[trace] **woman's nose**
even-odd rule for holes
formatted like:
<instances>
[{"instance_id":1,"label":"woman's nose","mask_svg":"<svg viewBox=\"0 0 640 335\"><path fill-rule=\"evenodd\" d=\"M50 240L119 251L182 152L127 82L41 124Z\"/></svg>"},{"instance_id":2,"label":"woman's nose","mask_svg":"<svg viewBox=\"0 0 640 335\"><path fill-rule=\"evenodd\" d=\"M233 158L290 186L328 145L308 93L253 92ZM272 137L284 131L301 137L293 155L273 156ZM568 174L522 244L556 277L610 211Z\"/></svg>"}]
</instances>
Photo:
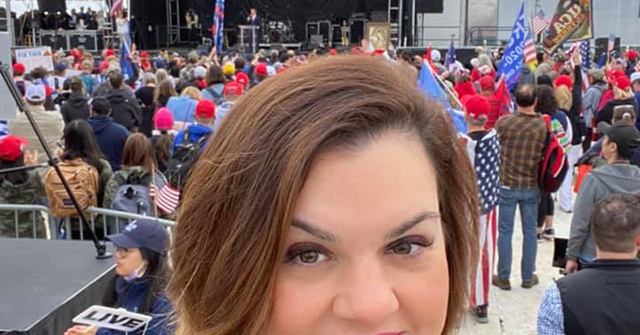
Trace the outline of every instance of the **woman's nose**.
<instances>
[{"instance_id":1,"label":"woman's nose","mask_svg":"<svg viewBox=\"0 0 640 335\"><path fill-rule=\"evenodd\" d=\"M338 294L334 300L332 308L335 315L341 318L357 322L361 322L367 324L374 324L382 322L399 309L399 302L393 288L393 284L389 280L385 278L383 267L375 261L364 261L348 273Z\"/></svg>"}]
</instances>

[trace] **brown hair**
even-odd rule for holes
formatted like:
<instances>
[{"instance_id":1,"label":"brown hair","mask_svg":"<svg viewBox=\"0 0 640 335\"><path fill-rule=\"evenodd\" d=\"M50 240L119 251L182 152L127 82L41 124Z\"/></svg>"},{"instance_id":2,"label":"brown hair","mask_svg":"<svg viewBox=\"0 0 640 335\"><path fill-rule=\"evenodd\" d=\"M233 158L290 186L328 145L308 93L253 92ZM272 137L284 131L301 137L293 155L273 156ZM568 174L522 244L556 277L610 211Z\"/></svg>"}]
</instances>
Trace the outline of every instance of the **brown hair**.
<instances>
[{"instance_id":1,"label":"brown hair","mask_svg":"<svg viewBox=\"0 0 640 335\"><path fill-rule=\"evenodd\" d=\"M123 150L122 164L124 167L139 166L143 167L147 172L151 173L155 170L156 162L154 149L151 143L144 134L137 133L130 136L125 143Z\"/></svg>"},{"instance_id":2,"label":"brown hair","mask_svg":"<svg viewBox=\"0 0 640 335\"><path fill-rule=\"evenodd\" d=\"M636 195L615 195L598 202L591 217L591 224L593 228L594 237L597 247L601 250L606 252L625 253L633 252L636 246L636 238L640 231L640 220L636 219L640 216L640 196Z\"/></svg>"},{"instance_id":3,"label":"brown hair","mask_svg":"<svg viewBox=\"0 0 640 335\"><path fill-rule=\"evenodd\" d=\"M166 79L162 81L161 81L159 85L156 87L154 94L154 102L158 103L158 102L160 98L164 98L166 102L170 97L174 97L178 95L173 86L170 80ZM160 103L159 105L165 105L161 103Z\"/></svg>"},{"instance_id":4,"label":"brown hair","mask_svg":"<svg viewBox=\"0 0 640 335\"><path fill-rule=\"evenodd\" d=\"M439 105L426 99L417 88L413 76L403 76L396 66L372 57L352 56L335 56L290 69L271 79L268 85L259 85L239 100L234 108L243 112L229 114L196 165L184 191L184 200L174 232L174 247L172 253L174 272L168 291L178 315L178 334L227 335L255 335L264 333L272 308L276 272L282 261L285 235L293 219L295 205L314 159L326 151L345 147L354 150L385 132L396 131L411 134L423 144L435 170L449 272L449 298L445 334L454 329L467 302L468 282L477 247L478 206L475 176L466 153L457 139L450 117Z\"/></svg>"}]
</instances>

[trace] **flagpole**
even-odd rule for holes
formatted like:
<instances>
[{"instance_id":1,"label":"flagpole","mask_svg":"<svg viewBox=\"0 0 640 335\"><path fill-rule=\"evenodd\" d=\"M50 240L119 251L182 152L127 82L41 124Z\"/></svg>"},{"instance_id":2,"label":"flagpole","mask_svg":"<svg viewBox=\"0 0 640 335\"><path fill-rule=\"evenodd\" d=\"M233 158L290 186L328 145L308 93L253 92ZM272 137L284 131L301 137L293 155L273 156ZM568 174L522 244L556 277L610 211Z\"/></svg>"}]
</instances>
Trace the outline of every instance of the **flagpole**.
<instances>
[{"instance_id":1,"label":"flagpole","mask_svg":"<svg viewBox=\"0 0 640 335\"><path fill-rule=\"evenodd\" d=\"M456 96L442 80L438 74L433 70L429 64L425 64L428 68L432 75L443 89L445 90L448 95L452 97L459 107L464 108L463 104L462 104ZM455 113L462 116L466 116L463 113L459 111L454 108L452 108Z\"/></svg>"}]
</instances>

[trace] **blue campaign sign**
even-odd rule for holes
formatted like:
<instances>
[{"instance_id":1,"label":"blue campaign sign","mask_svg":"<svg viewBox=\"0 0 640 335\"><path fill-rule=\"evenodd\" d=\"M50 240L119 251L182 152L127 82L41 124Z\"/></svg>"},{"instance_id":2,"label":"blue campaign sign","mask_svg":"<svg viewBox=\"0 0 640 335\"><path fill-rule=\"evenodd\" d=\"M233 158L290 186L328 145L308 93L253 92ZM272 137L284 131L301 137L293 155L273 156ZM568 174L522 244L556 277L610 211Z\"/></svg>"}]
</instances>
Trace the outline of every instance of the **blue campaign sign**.
<instances>
[{"instance_id":1,"label":"blue campaign sign","mask_svg":"<svg viewBox=\"0 0 640 335\"><path fill-rule=\"evenodd\" d=\"M525 26L524 6L525 4L524 0L523 0L519 12L518 16L514 25L510 40L500 64L498 71L498 75L503 74L505 75L506 85L511 90L517 83L523 63L524 57L524 47L528 32Z\"/></svg>"}]
</instances>

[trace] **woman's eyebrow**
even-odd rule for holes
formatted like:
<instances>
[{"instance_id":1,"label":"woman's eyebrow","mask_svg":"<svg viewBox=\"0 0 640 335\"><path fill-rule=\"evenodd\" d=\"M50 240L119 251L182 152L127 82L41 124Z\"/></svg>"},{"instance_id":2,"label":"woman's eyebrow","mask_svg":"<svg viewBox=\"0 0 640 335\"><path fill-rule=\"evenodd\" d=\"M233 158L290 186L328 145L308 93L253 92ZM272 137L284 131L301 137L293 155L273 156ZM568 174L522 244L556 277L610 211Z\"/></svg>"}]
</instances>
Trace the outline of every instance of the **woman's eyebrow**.
<instances>
[{"instance_id":1,"label":"woman's eyebrow","mask_svg":"<svg viewBox=\"0 0 640 335\"><path fill-rule=\"evenodd\" d=\"M292 225L294 227L298 228L319 239L329 242L338 242L340 238L331 233L316 227L309 223L298 219L294 219Z\"/></svg>"},{"instance_id":2,"label":"woman's eyebrow","mask_svg":"<svg viewBox=\"0 0 640 335\"><path fill-rule=\"evenodd\" d=\"M442 216L438 213L429 211L423 211L414 216L413 218L400 225L392 230L386 235L386 239L390 239L397 238L404 234L411 229L417 225L429 219L439 218Z\"/></svg>"}]
</instances>

